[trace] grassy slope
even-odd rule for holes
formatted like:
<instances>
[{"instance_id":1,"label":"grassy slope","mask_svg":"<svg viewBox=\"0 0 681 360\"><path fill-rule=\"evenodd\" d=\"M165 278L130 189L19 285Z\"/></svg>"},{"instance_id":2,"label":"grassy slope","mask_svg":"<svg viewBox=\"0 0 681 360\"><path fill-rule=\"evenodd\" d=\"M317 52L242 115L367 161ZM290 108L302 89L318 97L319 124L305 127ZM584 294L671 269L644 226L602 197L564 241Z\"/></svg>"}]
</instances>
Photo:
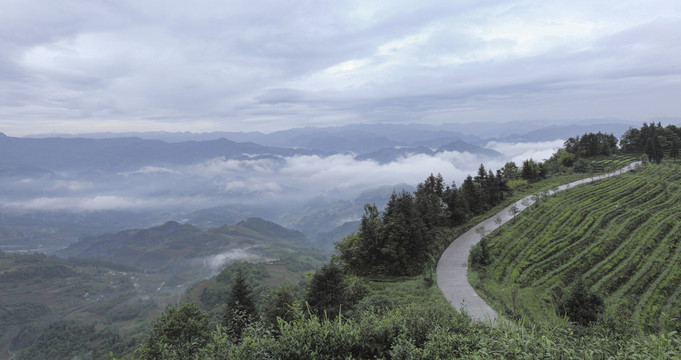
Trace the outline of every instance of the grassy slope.
<instances>
[{"instance_id":1,"label":"grassy slope","mask_svg":"<svg viewBox=\"0 0 681 360\"><path fill-rule=\"evenodd\" d=\"M498 310L526 317L537 323L560 321L555 314L555 309L564 289L579 275L583 275L593 291L601 294L605 298L609 313L623 318L630 317L635 325L645 331L655 331L668 326L669 314L676 318L681 308L681 237L680 233L681 207L679 185L681 178L681 167L675 164L667 163L661 165L650 165L635 173L628 174L567 190L533 207L519 216L516 222L507 224L488 237L493 263L483 272L469 274L472 282Z\"/></svg>"}]
</instances>

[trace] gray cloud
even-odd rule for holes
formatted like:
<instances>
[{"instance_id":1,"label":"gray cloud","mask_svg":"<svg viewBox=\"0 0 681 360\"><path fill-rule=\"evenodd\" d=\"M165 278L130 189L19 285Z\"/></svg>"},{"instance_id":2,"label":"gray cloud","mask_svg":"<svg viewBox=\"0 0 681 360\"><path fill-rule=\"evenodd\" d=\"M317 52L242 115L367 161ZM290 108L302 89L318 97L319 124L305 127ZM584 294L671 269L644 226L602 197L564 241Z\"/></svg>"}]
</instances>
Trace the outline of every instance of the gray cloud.
<instances>
[{"instance_id":1,"label":"gray cloud","mask_svg":"<svg viewBox=\"0 0 681 360\"><path fill-rule=\"evenodd\" d=\"M661 116L678 117L681 109L673 95L681 91L680 45L681 5L676 1L554 1L550 2L496 1L392 1L388 3L350 2L317 3L294 1L191 1L48 2L33 0L4 4L0 20L0 122L3 131L13 135L41 132L62 132L176 130L273 130L308 125L335 125L350 122L451 122L610 117L638 120Z\"/></svg>"}]
</instances>

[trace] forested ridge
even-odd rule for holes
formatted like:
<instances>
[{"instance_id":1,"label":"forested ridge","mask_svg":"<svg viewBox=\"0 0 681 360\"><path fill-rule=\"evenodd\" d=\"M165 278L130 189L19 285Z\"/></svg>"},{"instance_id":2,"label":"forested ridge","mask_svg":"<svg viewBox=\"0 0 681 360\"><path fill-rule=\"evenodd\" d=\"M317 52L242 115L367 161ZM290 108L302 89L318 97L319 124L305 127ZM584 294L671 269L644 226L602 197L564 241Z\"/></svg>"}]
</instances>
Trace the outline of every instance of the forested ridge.
<instances>
[{"instance_id":1,"label":"forested ridge","mask_svg":"<svg viewBox=\"0 0 681 360\"><path fill-rule=\"evenodd\" d=\"M678 165L663 160L674 157L675 128L644 124L642 129L630 129L618 144L615 136L597 133L571 138L551 158L540 162L529 158L520 165L510 162L494 172L481 165L476 175L467 177L459 186L431 173L413 192L394 192L383 211L367 203L358 231L337 244L335 257L302 280L267 291L260 285L273 275L264 273L262 264L237 263L229 266L208 283L192 289L181 305L168 307L140 340L134 351L113 352L115 358L154 359L512 359L680 358L681 340L675 332L674 308L678 298L678 249L673 236L655 236L674 232L679 211L665 209L676 200ZM433 268L444 248L459 234L471 228L482 218L533 192L539 201L508 225L485 237L487 248L471 261L477 281L497 308L518 322L492 325L473 321L468 315L451 307L434 284ZM618 168L642 157L649 162L633 174L572 189L564 195L551 196L550 190L563 183ZM530 286L544 286L536 299L554 316L530 315L517 305L528 294ZM497 280L500 295L485 287L487 279ZM507 232L524 243L501 240ZM618 263L610 272L592 267ZM650 251L661 259L644 258ZM662 155L653 152L658 141ZM562 241L550 239L564 233ZM618 252L617 244L628 244ZM625 300L613 307L616 298ZM654 241L636 242L646 238Z\"/></svg>"}]
</instances>

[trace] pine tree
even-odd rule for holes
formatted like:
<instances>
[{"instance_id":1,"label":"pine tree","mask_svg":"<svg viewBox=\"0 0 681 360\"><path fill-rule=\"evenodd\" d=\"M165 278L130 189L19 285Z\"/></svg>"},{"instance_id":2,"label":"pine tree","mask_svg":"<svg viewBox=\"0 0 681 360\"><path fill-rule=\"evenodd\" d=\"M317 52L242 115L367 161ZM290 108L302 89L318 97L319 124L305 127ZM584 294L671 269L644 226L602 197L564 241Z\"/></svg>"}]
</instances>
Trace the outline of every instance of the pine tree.
<instances>
[{"instance_id":1,"label":"pine tree","mask_svg":"<svg viewBox=\"0 0 681 360\"><path fill-rule=\"evenodd\" d=\"M463 206L465 210L468 215L473 214L479 213L479 200L478 191L475 185L471 176L469 175L464 181L459 191L463 202Z\"/></svg>"},{"instance_id":2,"label":"pine tree","mask_svg":"<svg viewBox=\"0 0 681 360\"><path fill-rule=\"evenodd\" d=\"M465 222L467 218L467 209L465 208L463 200L461 199L459 189L457 189L456 184L453 182L451 187L447 187L444 193L444 201L446 205L449 218L449 226L457 226Z\"/></svg>"},{"instance_id":3,"label":"pine tree","mask_svg":"<svg viewBox=\"0 0 681 360\"><path fill-rule=\"evenodd\" d=\"M570 287L562 300L562 310L572 321L584 326L596 321L604 308L604 303L602 298L589 291L581 275Z\"/></svg>"},{"instance_id":4,"label":"pine tree","mask_svg":"<svg viewBox=\"0 0 681 360\"><path fill-rule=\"evenodd\" d=\"M340 314L342 306L348 306L348 291L345 276L341 268L336 264L331 262L324 265L316 271L311 280L309 288L305 299L311 310L320 317L325 315L330 318L335 318Z\"/></svg>"},{"instance_id":5,"label":"pine tree","mask_svg":"<svg viewBox=\"0 0 681 360\"><path fill-rule=\"evenodd\" d=\"M276 289L273 293L264 310L264 317L265 321L275 328L277 327L278 319L281 319L288 322L293 320L293 307L296 300L290 285L286 284Z\"/></svg>"},{"instance_id":6,"label":"pine tree","mask_svg":"<svg viewBox=\"0 0 681 360\"><path fill-rule=\"evenodd\" d=\"M174 307L169 307L155 320L146 340L145 339L137 354L141 359L159 359L166 358L168 352L180 358L193 358L208 342L210 338L211 326L208 315L192 303L182 305L180 308Z\"/></svg>"},{"instance_id":7,"label":"pine tree","mask_svg":"<svg viewBox=\"0 0 681 360\"><path fill-rule=\"evenodd\" d=\"M386 275L396 276L409 275L415 275L421 272L427 257L428 246L427 241L426 227L416 209L413 194L404 191L398 195L394 192L386 206L383 217L383 247L382 252L387 258L388 263Z\"/></svg>"},{"instance_id":8,"label":"pine tree","mask_svg":"<svg viewBox=\"0 0 681 360\"><path fill-rule=\"evenodd\" d=\"M675 161L679 155L679 141L672 141L671 147L670 150L670 157L672 157Z\"/></svg>"},{"instance_id":9,"label":"pine tree","mask_svg":"<svg viewBox=\"0 0 681 360\"><path fill-rule=\"evenodd\" d=\"M222 324L226 329L232 339L240 339L244 329L257 317L257 312L252 295L252 291L248 285L242 272L238 271L236 275L227 300L224 314Z\"/></svg>"}]
</instances>

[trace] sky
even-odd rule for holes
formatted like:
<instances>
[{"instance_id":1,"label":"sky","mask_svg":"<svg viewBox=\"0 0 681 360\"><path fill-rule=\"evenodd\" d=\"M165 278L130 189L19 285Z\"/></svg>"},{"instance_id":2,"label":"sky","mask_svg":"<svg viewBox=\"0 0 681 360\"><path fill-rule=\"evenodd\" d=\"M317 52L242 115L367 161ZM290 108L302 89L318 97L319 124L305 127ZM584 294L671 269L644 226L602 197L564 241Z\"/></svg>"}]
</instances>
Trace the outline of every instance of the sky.
<instances>
[{"instance_id":1,"label":"sky","mask_svg":"<svg viewBox=\"0 0 681 360\"><path fill-rule=\"evenodd\" d=\"M606 1L484 1L312 1L302 0L158 1L94 0L90 1L0 0L0 131L13 136L41 133L64 133L146 131L272 131L305 126L334 126L352 123L421 123L425 124L614 118L629 121L681 117L681 4L678 0Z\"/></svg>"}]
</instances>

